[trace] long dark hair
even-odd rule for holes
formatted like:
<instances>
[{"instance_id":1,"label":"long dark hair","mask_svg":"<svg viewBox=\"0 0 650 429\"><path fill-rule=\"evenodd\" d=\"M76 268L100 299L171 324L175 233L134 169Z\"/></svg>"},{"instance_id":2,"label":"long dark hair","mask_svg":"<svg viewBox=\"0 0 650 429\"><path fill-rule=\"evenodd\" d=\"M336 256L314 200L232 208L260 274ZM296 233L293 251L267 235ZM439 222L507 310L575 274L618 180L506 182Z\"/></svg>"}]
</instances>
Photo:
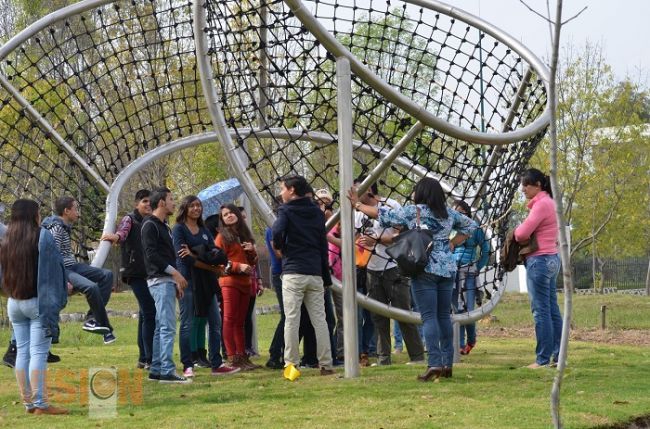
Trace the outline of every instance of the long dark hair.
<instances>
[{"instance_id":1,"label":"long dark hair","mask_svg":"<svg viewBox=\"0 0 650 429\"><path fill-rule=\"evenodd\" d=\"M27 299L35 295L34 286L38 252L38 244L40 231L39 222L39 205L36 201L28 199L18 199L12 205L10 222L0 250L0 262L3 274L2 287L9 297L16 299Z\"/></svg>"},{"instance_id":2,"label":"long dark hair","mask_svg":"<svg viewBox=\"0 0 650 429\"><path fill-rule=\"evenodd\" d=\"M553 198L550 179L549 175L546 175L539 170L534 168L530 168L523 173L521 177L521 184L525 186L530 185L536 186L540 186L541 190L547 192L550 197Z\"/></svg>"},{"instance_id":3,"label":"long dark hair","mask_svg":"<svg viewBox=\"0 0 650 429\"><path fill-rule=\"evenodd\" d=\"M249 242L253 243L255 242L251 232L247 224L244 220L240 210L235 204L228 204L221 207L219 213L219 226L218 231L222 236L225 243L229 244L245 242ZM227 209L234 214L235 214L238 220L234 227L230 227L225 224L221 215L222 209Z\"/></svg>"},{"instance_id":4,"label":"long dark hair","mask_svg":"<svg viewBox=\"0 0 650 429\"><path fill-rule=\"evenodd\" d=\"M175 221L177 223L186 223L187 215L188 210L190 205L196 201L199 201L201 204L202 211L203 209L202 203L198 197L194 195L191 195L184 197L179 206L177 214ZM204 223L201 215L197 220L198 227L203 227Z\"/></svg>"},{"instance_id":5,"label":"long dark hair","mask_svg":"<svg viewBox=\"0 0 650 429\"><path fill-rule=\"evenodd\" d=\"M439 182L435 179L428 177L424 177L414 186L414 204L425 204L430 208L436 217L444 219L448 218L446 199L445 194Z\"/></svg>"}]
</instances>

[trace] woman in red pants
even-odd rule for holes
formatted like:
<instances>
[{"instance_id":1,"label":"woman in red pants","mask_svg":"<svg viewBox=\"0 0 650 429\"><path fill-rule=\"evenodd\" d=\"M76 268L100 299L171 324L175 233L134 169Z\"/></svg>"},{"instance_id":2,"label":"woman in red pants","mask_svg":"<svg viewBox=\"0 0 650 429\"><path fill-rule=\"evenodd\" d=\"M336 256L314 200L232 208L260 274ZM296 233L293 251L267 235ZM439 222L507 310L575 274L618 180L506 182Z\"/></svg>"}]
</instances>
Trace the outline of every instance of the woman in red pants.
<instances>
[{"instance_id":1,"label":"woman in red pants","mask_svg":"<svg viewBox=\"0 0 650 429\"><path fill-rule=\"evenodd\" d=\"M259 368L259 366L252 363L246 354L244 326L250 300L251 280L252 270L258 259L255 249L252 234L243 218L240 210L233 203L221 207L219 223L219 232L215 240L216 246L224 250L231 262L226 268L223 276L218 280L222 290L224 307L223 316L223 336L229 360L233 366L248 370Z\"/></svg>"}]
</instances>

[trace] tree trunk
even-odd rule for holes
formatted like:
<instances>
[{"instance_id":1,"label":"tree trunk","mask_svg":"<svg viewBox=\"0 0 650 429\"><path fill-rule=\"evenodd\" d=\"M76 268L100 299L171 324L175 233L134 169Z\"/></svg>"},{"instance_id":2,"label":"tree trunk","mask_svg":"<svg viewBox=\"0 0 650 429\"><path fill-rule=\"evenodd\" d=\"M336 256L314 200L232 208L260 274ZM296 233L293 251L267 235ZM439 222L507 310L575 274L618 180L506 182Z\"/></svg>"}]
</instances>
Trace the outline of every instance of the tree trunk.
<instances>
[{"instance_id":1,"label":"tree trunk","mask_svg":"<svg viewBox=\"0 0 650 429\"><path fill-rule=\"evenodd\" d=\"M597 287L597 276L596 261L596 257L595 240L592 240L592 286L594 293L596 293L598 288Z\"/></svg>"},{"instance_id":2,"label":"tree trunk","mask_svg":"<svg viewBox=\"0 0 650 429\"><path fill-rule=\"evenodd\" d=\"M561 385L566 365L568 344L572 314L573 283L567 234L565 226L564 212L558 180L558 148L557 125L557 90L556 86L560 35L562 24L562 0L557 0L554 21L550 26L552 34L552 48L550 68L549 97L549 106L551 114L551 119L549 128L551 144L551 179L552 191L556 198L556 215L558 220L564 291L564 309L562 333L557 370L551 391L550 400L552 420L555 428L562 428L560 412L560 397Z\"/></svg>"},{"instance_id":3,"label":"tree trunk","mask_svg":"<svg viewBox=\"0 0 650 429\"><path fill-rule=\"evenodd\" d=\"M650 262L648 262L648 271L645 276L645 293L646 295L650 295Z\"/></svg>"}]
</instances>

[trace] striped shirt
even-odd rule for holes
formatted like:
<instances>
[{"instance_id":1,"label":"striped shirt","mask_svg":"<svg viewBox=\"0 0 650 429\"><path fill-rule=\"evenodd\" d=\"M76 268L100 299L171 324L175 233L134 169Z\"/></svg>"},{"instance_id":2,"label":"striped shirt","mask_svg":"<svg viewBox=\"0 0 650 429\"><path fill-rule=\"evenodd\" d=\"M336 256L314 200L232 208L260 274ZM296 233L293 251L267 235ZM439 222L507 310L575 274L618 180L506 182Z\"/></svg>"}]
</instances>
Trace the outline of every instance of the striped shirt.
<instances>
[{"instance_id":1,"label":"striped shirt","mask_svg":"<svg viewBox=\"0 0 650 429\"><path fill-rule=\"evenodd\" d=\"M71 244L70 231L69 227L67 228L62 224L57 222L53 224L48 228L52 234L55 240L55 242L62 256L65 268L68 268L73 265L77 263L77 262L72 251Z\"/></svg>"}]
</instances>

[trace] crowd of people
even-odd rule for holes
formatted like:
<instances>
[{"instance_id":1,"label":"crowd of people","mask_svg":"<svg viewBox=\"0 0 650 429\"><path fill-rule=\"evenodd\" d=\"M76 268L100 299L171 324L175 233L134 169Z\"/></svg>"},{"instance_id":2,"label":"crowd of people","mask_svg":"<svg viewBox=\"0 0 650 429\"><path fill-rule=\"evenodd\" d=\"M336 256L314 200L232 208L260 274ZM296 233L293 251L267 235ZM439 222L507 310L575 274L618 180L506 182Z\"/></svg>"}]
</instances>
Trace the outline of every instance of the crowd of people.
<instances>
[{"instance_id":1,"label":"crowd of people","mask_svg":"<svg viewBox=\"0 0 650 429\"><path fill-rule=\"evenodd\" d=\"M202 201L192 194L183 198L177 210L173 194L167 187L140 191L135 194L133 211L122 218L115 232L100 237L121 247L121 280L130 286L139 305L137 367L148 371L148 379L162 383L191 383L197 367L208 367L212 376L225 376L261 368L251 360L254 299L262 291L256 241L241 207L227 203L215 215L204 218ZM453 356L451 312L472 311L478 298L477 275L488 263L491 246L484 230L472 219L470 206L462 200L448 206L446 194L437 180L425 177L414 186L411 203L403 206L393 199L382 197L376 184L361 194L356 190L363 177L345 195L356 211L354 220L357 254L357 290L386 305L421 312L423 328L404 322L395 327L406 346L410 364L426 363L426 370L416 377L420 382L452 377ZM8 297L8 311L14 334L3 363L14 367L22 400L29 414L66 414L67 410L48 404L46 389L47 363L61 360L49 350L59 339L59 314L71 292L85 295L89 308L81 329L100 335L106 345L118 340L106 311L114 281L111 271L76 261L71 244L72 225L79 220L79 201L65 195L54 202L55 214L41 221L37 202L25 199L15 200L0 249L3 291ZM284 376L294 380L301 367L318 368L322 376L331 375L344 359L342 296L331 291L332 277L342 280L341 235L339 224L327 231L326 222L332 214L333 194L327 189L313 190L305 178L297 175L280 179L280 193L274 204L276 222L264 233L270 264L271 283L280 305L280 318L272 339L266 368L283 369ZM514 232L515 241L526 243L534 236L538 247L525 260L537 341L536 360L529 368L548 366L557 360L562 323L554 285L560 266L557 249L557 225L548 177L533 168L526 171L520 180L531 213ZM359 309L359 363L363 366L391 365L391 319ZM427 266L422 273L406 278L385 250L401 232L415 228L428 229L433 237ZM462 327L459 353L468 354L476 345L476 326L470 323ZM180 307L179 344L182 371L178 371L173 357L177 326L176 301ZM176 212L172 229L167 219ZM303 343L302 357L298 346Z\"/></svg>"}]
</instances>

